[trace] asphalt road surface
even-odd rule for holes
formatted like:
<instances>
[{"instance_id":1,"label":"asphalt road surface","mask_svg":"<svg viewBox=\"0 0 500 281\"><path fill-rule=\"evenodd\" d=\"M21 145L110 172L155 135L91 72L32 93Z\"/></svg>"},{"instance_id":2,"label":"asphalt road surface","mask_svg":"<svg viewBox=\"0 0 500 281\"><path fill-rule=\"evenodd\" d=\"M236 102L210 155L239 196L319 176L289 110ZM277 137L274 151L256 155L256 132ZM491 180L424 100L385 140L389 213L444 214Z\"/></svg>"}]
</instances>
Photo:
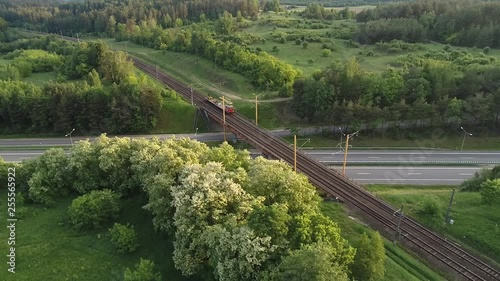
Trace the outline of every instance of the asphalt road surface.
<instances>
[{"instance_id":1,"label":"asphalt road surface","mask_svg":"<svg viewBox=\"0 0 500 281\"><path fill-rule=\"evenodd\" d=\"M40 138L18 139L0 139L0 147L6 148L11 147L15 147L24 146L28 147L49 146L68 146L81 140L88 140L93 141L95 137L67 137L63 138ZM141 138L148 138L157 137L160 139L165 139L174 137L174 136L179 138L183 137L187 137L198 140L204 142L215 141L219 141L223 140L223 133L204 133L202 134L169 134L147 135L120 135L120 137ZM232 134L227 134L227 140L229 141L235 136ZM108 135L109 137L113 137L112 135Z\"/></svg>"},{"instance_id":2,"label":"asphalt road surface","mask_svg":"<svg viewBox=\"0 0 500 281\"><path fill-rule=\"evenodd\" d=\"M461 151L425 150L362 150L350 149L348 156L348 163L368 165L375 164L397 165L402 163L419 164L434 164L438 165L447 164L500 164L500 151ZM64 138L15 139L0 139L0 148L27 146L25 147L54 146L61 146L70 145L80 140L88 139L93 140L93 137L90 138L83 137ZM316 158L321 162L327 164L343 164L344 152L338 149L326 150L310 150L303 148L302 152ZM203 134L166 134L154 135L160 139L170 138L174 136L179 137L189 137L203 142L216 141L220 141L224 138L222 133L205 133ZM134 135L122 137L140 138L139 137L151 138L153 135ZM233 134L227 134L227 140L230 141L235 138ZM274 132L279 135L286 134L286 130ZM252 150L252 154L259 154L258 150Z\"/></svg>"},{"instance_id":3,"label":"asphalt road surface","mask_svg":"<svg viewBox=\"0 0 500 281\"><path fill-rule=\"evenodd\" d=\"M410 164L414 165L425 164L425 165L432 164L438 165L449 164L460 164L464 165L475 164L500 164L500 151L465 151L461 152L430 150L356 150L350 149L348 153L347 163L368 165L379 164L391 165L396 164ZM317 159L321 162L327 164L342 164L344 159L344 152L339 150L302 150L302 152ZM250 151L256 155L261 154L256 150Z\"/></svg>"},{"instance_id":4,"label":"asphalt road surface","mask_svg":"<svg viewBox=\"0 0 500 281\"><path fill-rule=\"evenodd\" d=\"M461 183L466 179L471 178L475 172L481 169L481 167L410 167L402 165L404 166L399 166L383 167L379 166L373 167L354 166L346 168L346 175L353 180L361 184L404 184L427 185L457 185ZM332 167L341 173L342 167L336 166Z\"/></svg>"}]
</instances>

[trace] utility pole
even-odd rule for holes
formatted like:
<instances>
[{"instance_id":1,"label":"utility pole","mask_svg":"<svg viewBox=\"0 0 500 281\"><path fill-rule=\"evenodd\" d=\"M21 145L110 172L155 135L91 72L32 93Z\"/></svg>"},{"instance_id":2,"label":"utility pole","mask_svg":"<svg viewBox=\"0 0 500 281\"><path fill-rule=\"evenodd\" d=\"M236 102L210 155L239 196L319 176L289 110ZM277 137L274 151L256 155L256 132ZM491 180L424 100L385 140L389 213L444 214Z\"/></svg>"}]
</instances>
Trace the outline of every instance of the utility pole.
<instances>
[{"instance_id":1,"label":"utility pole","mask_svg":"<svg viewBox=\"0 0 500 281\"><path fill-rule=\"evenodd\" d=\"M191 100L191 104L194 105L193 98L193 86L191 82L190 86Z\"/></svg>"},{"instance_id":2,"label":"utility pole","mask_svg":"<svg viewBox=\"0 0 500 281\"><path fill-rule=\"evenodd\" d=\"M225 106L225 100L223 95L222 98L222 105L223 117L223 121L224 137L224 142L226 142L226 122L225 117L226 113Z\"/></svg>"},{"instance_id":3,"label":"utility pole","mask_svg":"<svg viewBox=\"0 0 500 281\"><path fill-rule=\"evenodd\" d=\"M296 173L297 169L297 137L298 136L294 135L294 170Z\"/></svg>"},{"instance_id":4,"label":"utility pole","mask_svg":"<svg viewBox=\"0 0 500 281\"><path fill-rule=\"evenodd\" d=\"M346 165L348 149L348 144L350 136L350 134L347 134L346 139L346 144L345 148L344 157L343 166L342 175L345 175Z\"/></svg>"},{"instance_id":5,"label":"utility pole","mask_svg":"<svg viewBox=\"0 0 500 281\"><path fill-rule=\"evenodd\" d=\"M403 215L403 207L404 205L402 203L400 210L397 211L396 212L400 211L399 212L399 217L396 232L395 236L394 245L396 245L400 237L400 228L401 222Z\"/></svg>"},{"instance_id":6,"label":"utility pole","mask_svg":"<svg viewBox=\"0 0 500 281\"><path fill-rule=\"evenodd\" d=\"M349 141L350 138L355 136L359 131L354 132L356 133L348 134L346 136L346 143L345 147L344 158L342 174L344 176L345 174L347 158L349 143L348 145Z\"/></svg>"},{"instance_id":7,"label":"utility pole","mask_svg":"<svg viewBox=\"0 0 500 281\"><path fill-rule=\"evenodd\" d=\"M256 107L255 116L255 123L257 127L258 125L258 97L256 94L255 99L255 109Z\"/></svg>"},{"instance_id":8,"label":"utility pole","mask_svg":"<svg viewBox=\"0 0 500 281\"><path fill-rule=\"evenodd\" d=\"M455 187L452 191L452 192L449 203L446 214L445 219L443 226L448 223L449 223L449 215L451 208L451 207L453 200L455 191Z\"/></svg>"}]
</instances>

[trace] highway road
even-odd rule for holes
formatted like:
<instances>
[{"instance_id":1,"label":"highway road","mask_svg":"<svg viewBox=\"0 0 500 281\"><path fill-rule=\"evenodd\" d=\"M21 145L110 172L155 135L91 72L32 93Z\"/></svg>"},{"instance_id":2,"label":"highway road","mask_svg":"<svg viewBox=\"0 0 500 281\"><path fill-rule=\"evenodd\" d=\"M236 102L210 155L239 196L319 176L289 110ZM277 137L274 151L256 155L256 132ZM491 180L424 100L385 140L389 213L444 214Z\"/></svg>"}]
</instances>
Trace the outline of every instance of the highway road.
<instances>
[{"instance_id":1,"label":"highway road","mask_svg":"<svg viewBox=\"0 0 500 281\"><path fill-rule=\"evenodd\" d=\"M414 165L429 164L441 165L446 164L460 164L464 165L475 164L500 164L500 151L465 151L461 152L436 150L356 150L352 149L348 151L347 162L353 164L361 164L365 165L382 164L388 165L397 164L410 164ZM342 164L344 159L344 152L339 150L302 150L302 152L317 159L321 162L327 164ZM256 150L251 150L252 154L261 154Z\"/></svg>"},{"instance_id":2,"label":"highway road","mask_svg":"<svg viewBox=\"0 0 500 281\"><path fill-rule=\"evenodd\" d=\"M353 180L361 184L407 184L430 185L457 185L461 183L466 179L471 178L475 172L481 169L481 167L415 167L403 165L399 166L382 167L378 166L374 167L362 166L354 166L346 168L346 175ZM337 166L332 167L341 173L342 167Z\"/></svg>"},{"instance_id":3,"label":"highway road","mask_svg":"<svg viewBox=\"0 0 500 281\"><path fill-rule=\"evenodd\" d=\"M10 139L0 139L0 148L17 147L23 146L27 147L50 146L70 146L72 140L74 144L75 143L81 140L89 140L93 141L96 137L77 137L73 136L71 140L69 137L61 138L44 138ZM157 137L160 139L166 139L174 137L187 137L198 140L203 142L218 141L223 140L223 133L204 133L202 134L168 134L146 135L120 135L120 137L139 138L148 138ZM227 134L227 139L230 140L235 136L232 134ZM112 135L108 135L109 137L113 137Z\"/></svg>"},{"instance_id":4,"label":"highway road","mask_svg":"<svg viewBox=\"0 0 500 281\"><path fill-rule=\"evenodd\" d=\"M411 164L417 165L422 164L428 165L431 164L439 165L454 164L452 165L461 164L465 165L474 164L485 164L489 165L500 164L500 151L463 151L431 150L357 150L354 148L349 150L348 163L361 165L386 164L384 165ZM0 148L6 150L10 147L16 147L65 146L71 145L71 140L68 138L40 138L36 139L0 139ZM330 149L314 150L303 148L302 152L311 156L326 164L343 164L344 152L338 149ZM203 134L166 134L154 135L160 139L170 138L174 136L179 137L187 137L205 142L216 141L220 141L224 138L222 133L205 133ZM140 137L151 138L153 135L133 135L124 137L138 138ZM73 142L87 139L87 137L72 137ZM286 134L287 130L275 131L278 135ZM228 134L226 139L230 140L234 139L234 135ZM260 152L256 150L251 150L252 154L258 155ZM92 136L89 140L93 140Z\"/></svg>"},{"instance_id":5,"label":"highway road","mask_svg":"<svg viewBox=\"0 0 500 281\"><path fill-rule=\"evenodd\" d=\"M362 184L380 184L384 183L397 184L399 183L404 184L459 184L465 179L472 177L481 167L477 166L471 167L447 167L443 166L435 167L428 166L424 167L418 167L411 164L402 164L391 166L347 166L346 171L346 175L350 178ZM36 157L42 154L44 150L26 150L22 151L6 150L0 151L0 155L5 161L12 162L19 162L25 159ZM323 157L328 157L321 154L311 154L312 156ZM333 166L333 168L341 171L341 166Z\"/></svg>"}]
</instances>

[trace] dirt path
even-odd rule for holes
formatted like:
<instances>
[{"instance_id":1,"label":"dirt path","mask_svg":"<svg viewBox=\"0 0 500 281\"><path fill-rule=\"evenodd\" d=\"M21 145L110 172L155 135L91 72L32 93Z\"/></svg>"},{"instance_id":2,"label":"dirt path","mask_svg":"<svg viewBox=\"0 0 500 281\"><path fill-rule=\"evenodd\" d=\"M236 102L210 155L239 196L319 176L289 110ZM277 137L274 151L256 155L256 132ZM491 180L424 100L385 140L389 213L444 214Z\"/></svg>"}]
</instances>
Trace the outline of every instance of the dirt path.
<instances>
[{"instance_id":1,"label":"dirt path","mask_svg":"<svg viewBox=\"0 0 500 281\"><path fill-rule=\"evenodd\" d=\"M204 88L206 88L215 92L219 92L224 96L229 98L233 100L239 100L251 102L256 101L253 99L247 99L224 91L220 91L218 88L213 85L205 83L196 77L192 76L191 76L196 83L200 85ZM293 99L293 97L280 97L282 98L264 99L259 99L260 104L261 103L274 103L279 102L288 101Z\"/></svg>"}]
</instances>

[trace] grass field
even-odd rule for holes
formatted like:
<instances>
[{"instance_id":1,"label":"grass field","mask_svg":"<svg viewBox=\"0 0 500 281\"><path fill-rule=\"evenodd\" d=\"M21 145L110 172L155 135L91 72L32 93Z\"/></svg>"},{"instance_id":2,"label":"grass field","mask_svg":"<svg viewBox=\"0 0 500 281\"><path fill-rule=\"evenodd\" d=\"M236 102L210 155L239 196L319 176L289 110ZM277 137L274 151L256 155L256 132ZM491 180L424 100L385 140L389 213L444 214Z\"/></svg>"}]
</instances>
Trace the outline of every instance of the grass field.
<instances>
[{"instance_id":1,"label":"grass field","mask_svg":"<svg viewBox=\"0 0 500 281\"><path fill-rule=\"evenodd\" d=\"M395 281L406 280L410 281L427 280L446 280L431 269L402 250L401 248L393 246L392 242L384 239L384 243L387 257L385 266L386 270L385 277L380 281ZM324 213L338 223L342 230L342 236L348 239L352 245L357 245L362 233L366 232L370 234L373 230L354 220L347 215L343 207L343 205L329 202L330 203L323 203L321 207Z\"/></svg>"},{"instance_id":2,"label":"grass field","mask_svg":"<svg viewBox=\"0 0 500 281\"><path fill-rule=\"evenodd\" d=\"M29 206L26 216L16 222L16 274L7 273L5 260L6 256L2 255L4 260L0 274L0 280L30 281L35 280L53 281L93 280L97 281L122 280L125 267L132 267L138 262L140 257L153 260L164 277L162 280L169 280L186 281L174 267L171 257L173 251L170 240L155 233L148 213L141 208L142 204L141 198L131 198L124 201L119 221L121 223L132 223L137 231L140 245L136 253L125 255L117 254L110 241L107 228L99 231L76 232L68 225L67 208L71 204L71 199L61 199L55 208L44 208L36 206ZM0 195L0 207L6 211L7 192L3 189ZM0 250L3 254L7 253L7 243L3 242L0 245ZM6 223L6 212L0 212L0 219Z\"/></svg>"},{"instance_id":3,"label":"grass field","mask_svg":"<svg viewBox=\"0 0 500 281\"><path fill-rule=\"evenodd\" d=\"M458 135L446 135L440 138L424 137L417 138L416 140L402 139L396 139L368 136L364 136L362 135L349 142L353 149L383 148L390 149L426 148L456 150L460 150L463 139L463 136ZM463 150L500 150L500 136L483 136L485 137L470 138L466 139ZM299 137L302 139L309 139L309 142L305 143L303 147L328 148L334 148L340 141L340 133L335 135L328 136L320 135L303 135ZM293 137L284 137L289 143L293 142ZM345 136L342 141L345 142Z\"/></svg>"},{"instance_id":4,"label":"grass field","mask_svg":"<svg viewBox=\"0 0 500 281\"><path fill-rule=\"evenodd\" d=\"M214 65L212 61L207 60L188 53L181 53L166 51L159 51L129 42L116 42L113 38L100 39L107 43L110 47L128 52L133 55L159 67L161 69L165 70L168 74L189 85L193 84L193 88L218 97L220 91L226 93L230 96L235 96L247 99L253 99L253 94L263 92L257 90L244 76L231 72ZM269 92L270 97L278 96L277 94ZM223 83L221 89L219 83Z\"/></svg>"},{"instance_id":5,"label":"grass field","mask_svg":"<svg viewBox=\"0 0 500 281\"><path fill-rule=\"evenodd\" d=\"M32 83L40 86L48 82L57 80L56 79L56 73L54 72L45 72L41 73L32 73L31 76L24 78L23 81Z\"/></svg>"},{"instance_id":6,"label":"grass field","mask_svg":"<svg viewBox=\"0 0 500 281\"><path fill-rule=\"evenodd\" d=\"M162 108L158 117L158 122L155 129L151 133L155 134L172 133L194 133L193 128L196 109L188 103L182 100L168 99L164 101Z\"/></svg>"},{"instance_id":7,"label":"grass field","mask_svg":"<svg viewBox=\"0 0 500 281\"><path fill-rule=\"evenodd\" d=\"M419 207L423 204L428 197L436 197L440 204L440 210L444 217L445 211L450 198L452 186L420 186L368 185L366 188L393 205L399 207L404 203L405 214L415 218L435 230L457 241L461 246L473 251L477 251L500 264L500 243L498 243L498 238L500 234L500 206L490 206L481 204L481 195L477 192L456 192L451 210L451 217L454 221L453 225L442 226L443 220L440 218L431 218L418 212Z\"/></svg>"}]
</instances>

